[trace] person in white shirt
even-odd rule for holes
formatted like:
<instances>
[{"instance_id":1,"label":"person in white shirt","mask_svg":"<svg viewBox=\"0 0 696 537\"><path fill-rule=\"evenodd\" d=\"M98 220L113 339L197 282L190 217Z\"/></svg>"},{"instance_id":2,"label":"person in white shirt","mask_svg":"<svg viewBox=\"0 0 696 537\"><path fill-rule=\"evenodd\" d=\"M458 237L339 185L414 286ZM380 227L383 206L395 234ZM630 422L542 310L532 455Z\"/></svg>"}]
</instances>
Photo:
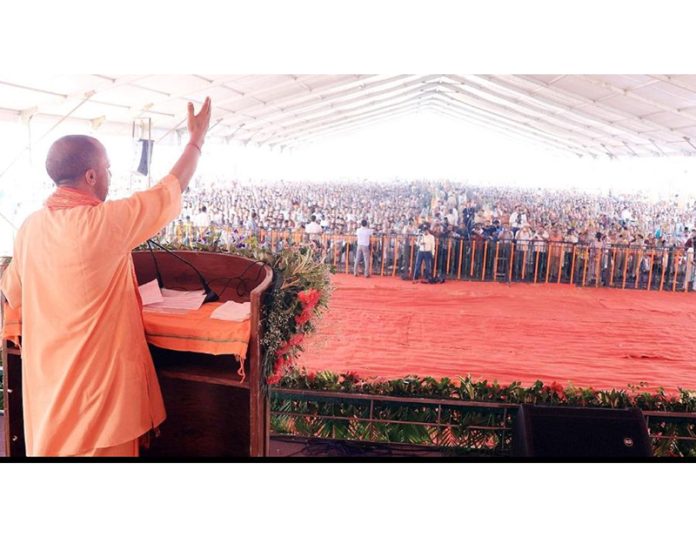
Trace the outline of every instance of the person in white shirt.
<instances>
[{"instance_id":1,"label":"person in white shirt","mask_svg":"<svg viewBox=\"0 0 696 537\"><path fill-rule=\"evenodd\" d=\"M358 277L358 269L361 258L364 262L365 270L365 276L370 277L369 271L370 241L373 231L368 225L367 220L363 219L361 222L361 227L356 231L357 241L357 251L354 266L354 275Z\"/></svg>"},{"instance_id":2,"label":"person in white shirt","mask_svg":"<svg viewBox=\"0 0 696 537\"><path fill-rule=\"evenodd\" d=\"M309 236L309 240L316 242L317 244L320 243L320 236L323 230L321 226L317 221L316 215L312 215L309 223L305 227L305 231Z\"/></svg>"},{"instance_id":3,"label":"person in white shirt","mask_svg":"<svg viewBox=\"0 0 696 537\"><path fill-rule=\"evenodd\" d=\"M589 284L595 283L596 279L598 279L601 274L600 260L601 260L603 244L602 239L603 237L601 232L597 231L591 241L589 249L588 259L587 282Z\"/></svg>"},{"instance_id":4,"label":"person in white shirt","mask_svg":"<svg viewBox=\"0 0 696 537\"><path fill-rule=\"evenodd\" d=\"M452 208L447 216L448 221L451 225L455 227L458 225L459 217L458 213L456 208Z\"/></svg>"},{"instance_id":5,"label":"person in white shirt","mask_svg":"<svg viewBox=\"0 0 696 537\"><path fill-rule=\"evenodd\" d=\"M413 278L414 282L419 279L421 266L424 261L425 263L425 272L422 279L426 280L432 277L432 267L433 255L435 247L435 240L433 235L431 234L428 226L424 224L422 236L420 235L417 242L418 248L418 252L416 258L416 264L414 268L414 273Z\"/></svg>"},{"instance_id":6,"label":"person in white shirt","mask_svg":"<svg viewBox=\"0 0 696 537\"><path fill-rule=\"evenodd\" d=\"M402 234L407 236L415 234L417 230L413 218L409 218L407 222L404 225L402 229Z\"/></svg>"},{"instance_id":7,"label":"person in white shirt","mask_svg":"<svg viewBox=\"0 0 696 537\"><path fill-rule=\"evenodd\" d=\"M202 227L204 228L210 226L210 220L209 216L207 212L207 206L202 206L199 211L199 212L194 218L194 224L198 227Z\"/></svg>"},{"instance_id":8,"label":"person in white shirt","mask_svg":"<svg viewBox=\"0 0 696 537\"><path fill-rule=\"evenodd\" d=\"M245 227L247 231L254 235L259 232L259 228L257 220L257 213L252 211L250 218L246 222L244 227Z\"/></svg>"},{"instance_id":9,"label":"person in white shirt","mask_svg":"<svg viewBox=\"0 0 696 537\"><path fill-rule=\"evenodd\" d=\"M193 221L196 228L197 236L200 238L202 238L209 227L211 222L210 218L207 212L207 206L202 206L199 211L199 213L195 216Z\"/></svg>"},{"instance_id":10,"label":"person in white shirt","mask_svg":"<svg viewBox=\"0 0 696 537\"><path fill-rule=\"evenodd\" d=\"M516 276L518 279L522 279L523 272L527 279L532 272L525 267L523 270L523 265L526 261L527 265L532 261L532 257L529 253L529 246L533 236L530 225L526 223L515 233L516 247L515 266Z\"/></svg>"},{"instance_id":11,"label":"person in white shirt","mask_svg":"<svg viewBox=\"0 0 696 537\"><path fill-rule=\"evenodd\" d=\"M527 224L527 218L526 214L521 206L518 206L510 215L509 225L511 228L514 234L526 224Z\"/></svg>"}]
</instances>

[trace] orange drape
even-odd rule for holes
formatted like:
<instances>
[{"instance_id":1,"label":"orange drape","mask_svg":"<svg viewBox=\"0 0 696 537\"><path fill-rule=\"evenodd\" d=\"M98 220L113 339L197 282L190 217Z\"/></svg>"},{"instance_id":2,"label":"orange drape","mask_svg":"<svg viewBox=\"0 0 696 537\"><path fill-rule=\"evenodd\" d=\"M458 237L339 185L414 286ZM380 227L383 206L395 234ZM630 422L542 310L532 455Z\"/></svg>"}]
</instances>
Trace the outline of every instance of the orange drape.
<instances>
[{"instance_id":1,"label":"orange drape","mask_svg":"<svg viewBox=\"0 0 696 537\"><path fill-rule=\"evenodd\" d=\"M238 322L214 319L209 317L221 303L206 303L198 310L177 314L143 311L143 317L147 342L162 348L180 351L203 353L215 355L234 354L240 362L239 374L244 378L244 360L246 356L250 335L250 320Z\"/></svg>"}]
</instances>

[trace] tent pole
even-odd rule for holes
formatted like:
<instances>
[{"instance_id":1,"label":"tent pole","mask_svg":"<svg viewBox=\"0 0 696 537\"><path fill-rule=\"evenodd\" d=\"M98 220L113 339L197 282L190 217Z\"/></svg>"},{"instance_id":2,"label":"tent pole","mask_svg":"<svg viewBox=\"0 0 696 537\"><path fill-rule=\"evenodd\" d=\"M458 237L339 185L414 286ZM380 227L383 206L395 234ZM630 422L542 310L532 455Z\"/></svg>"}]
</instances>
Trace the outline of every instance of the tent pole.
<instances>
[{"instance_id":1,"label":"tent pole","mask_svg":"<svg viewBox=\"0 0 696 537\"><path fill-rule=\"evenodd\" d=\"M29 165L32 166L32 142L31 125L31 121L34 115L29 115L26 122L27 124L27 137L28 157Z\"/></svg>"},{"instance_id":2,"label":"tent pole","mask_svg":"<svg viewBox=\"0 0 696 537\"><path fill-rule=\"evenodd\" d=\"M149 146L148 157L148 189L151 188L151 167L152 153L153 147L151 143L152 141L152 119L148 117L148 142Z\"/></svg>"}]
</instances>

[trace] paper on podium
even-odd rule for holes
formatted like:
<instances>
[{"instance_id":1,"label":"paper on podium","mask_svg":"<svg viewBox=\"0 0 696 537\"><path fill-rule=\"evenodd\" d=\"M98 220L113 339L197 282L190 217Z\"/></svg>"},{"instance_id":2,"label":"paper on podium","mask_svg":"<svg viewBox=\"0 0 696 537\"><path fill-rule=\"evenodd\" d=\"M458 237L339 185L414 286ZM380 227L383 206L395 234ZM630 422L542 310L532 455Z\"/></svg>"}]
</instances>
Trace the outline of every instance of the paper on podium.
<instances>
[{"instance_id":1,"label":"paper on podium","mask_svg":"<svg viewBox=\"0 0 696 537\"><path fill-rule=\"evenodd\" d=\"M139 286L138 288L141 298L143 306L145 306L156 303L160 303L164 300L157 281L156 279L144 284Z\"/></svg>"},{"instance_id":2,"label":"paper on podium","mask_svg":"<svg viewBox=\"0 0 696 537\"><path fill-rule=\"evenodd\" d=\"M161 288L162 301L148 305L147 309L152 311L173 310L182 310L187 311L194 310L198 310L202 305L206 295L204 291L200 290L194 291L183 291Z\"/></svg>"},{"instance_id":3,"label":"paper on podium","mask_svg":"<svg viewBox=\"0 0 696 537\"><path fill-rule=\"evenodd\" d=\"M216 309L211 315L210 319L214 319L230 321L238 321L238 322L246 320L250 318L251 310L251 306L250 302L239 303L232 301L227 301Z\"/></svg>"}]
</instances>

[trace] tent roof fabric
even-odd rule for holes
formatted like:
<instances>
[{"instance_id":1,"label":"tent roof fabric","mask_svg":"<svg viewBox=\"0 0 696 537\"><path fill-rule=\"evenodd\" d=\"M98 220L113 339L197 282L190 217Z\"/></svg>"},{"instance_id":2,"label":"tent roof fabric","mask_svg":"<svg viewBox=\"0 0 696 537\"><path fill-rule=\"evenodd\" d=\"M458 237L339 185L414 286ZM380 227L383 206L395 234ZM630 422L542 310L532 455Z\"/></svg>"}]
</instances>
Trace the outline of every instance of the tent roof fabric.
<instances>
[{"instance_id":1,"label":"tent roof fabric","mask_svg":"<svg viewBox=\"0 0 696 537\"><path fill-rule=\"evenodd\" d=\"M306 144L330 134L358 129L386 118L425 110L539 143L553 150L594 157L696 155L696 75L205 75L100 75L0 76L0 120L13 121L41 118L55 122L68 115L73 120L89 122L95 130L106 124L126 129L150 120L158 139L185 132L185 102L201 103L207 95L214 101L211 136L271 147L290 148Z\"/></svg>"}]
</instances>

